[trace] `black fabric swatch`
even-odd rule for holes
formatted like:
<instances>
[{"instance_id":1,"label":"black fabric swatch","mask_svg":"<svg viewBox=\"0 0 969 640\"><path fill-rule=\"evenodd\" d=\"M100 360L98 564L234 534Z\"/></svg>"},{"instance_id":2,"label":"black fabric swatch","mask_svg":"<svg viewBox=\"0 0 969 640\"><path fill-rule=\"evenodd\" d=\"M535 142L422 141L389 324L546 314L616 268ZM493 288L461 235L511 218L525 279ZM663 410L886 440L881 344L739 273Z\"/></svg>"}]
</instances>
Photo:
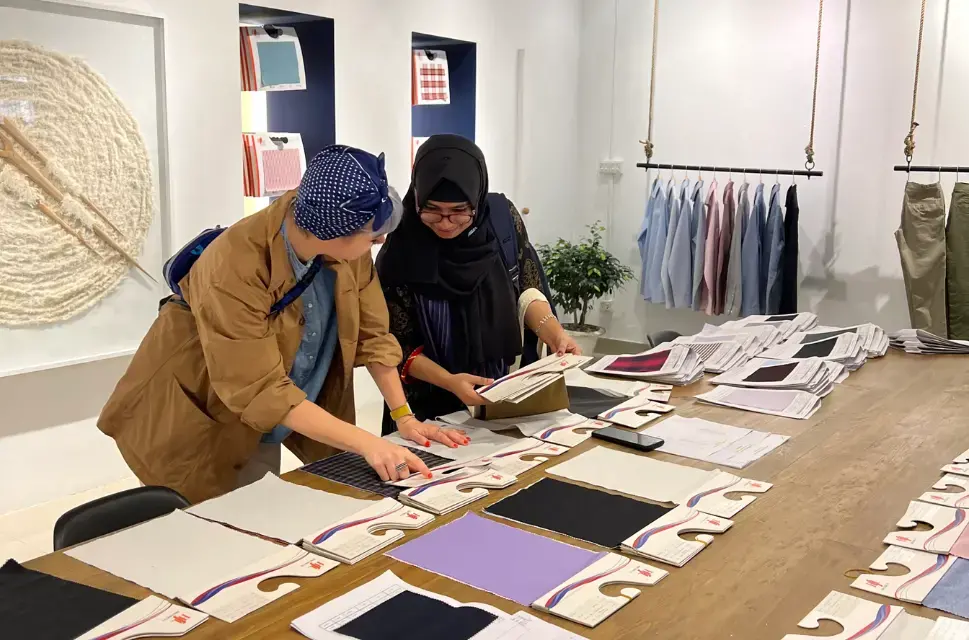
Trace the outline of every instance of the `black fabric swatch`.
<instances>
[{"instance_id":1,"label":"black fabric swatch","mask_svg":"<svg viewBox=\"0 0 969 640\"><path fill-rule=\"evenodd\" d=\"M613 408L627 398L605 394L595 389L583 387L567 387L570 402L569 411L587 418L594 419L601 413Z\"/></svg>"},{"instance_id":2,"label":"black fabric swatch","mask_svg":"<svg viewBox=\"0 0 969 640\"><path fill-rule=\"evenodd\" d=\"M342 484L387 497L396 499L403 488L385 484L362 456L349 452L343 452L303 466L299 470ZM405 447L421 459L430 469L453 461L423 450Z\"/></svg>"},{"instance_id":3,"label":"black fabric swatch","mask_svg":"<svg viewBox=\"0 0 969 640\"><path fill-rule=\"evenodd\" d=\"M409 591L403 591L357 618L336 629L337 633L361 640L468 640L496 620L496 616L486 611L473 607L454 607L432 598Z\"/></svg>"},{"instance_id":4,"label":"black fabric swatch","mask_svg":"<svg viewBox=\"0 0 969 640\"><path fill-rule=\"evenodd\" d=\"M817 333L806 334L802 337L801 342L802 344L824 340L844 334L857 334L858 330L857 326L852 328L842 329L833 331Z\"/></svg>"},{"instance_id":5,"label":"black fabric swatch","mask_svg":"<svg viewBox=\"0 0 969 640\"><path fill-rule=\"evenodd\" d=\"M799 364L795 362L778 365L761 367L745 378L744 382L779 382L784 380Z\"/></svg>"},{"instance_id":6,"label":"black fabric swatch","mask_svg":"<svg viewBox=\"0 0 969 640\"><path fill-rule=\"evenodd\" d=\"M799 358L821 357L828 356L834 348L838 338L832 338L825 340L807 344L797 351L794 357Z\"/></svg>"},{"instance_id":7,"label":"black fabric swatch","mask_svg":"<svg viewBox=\"0 0 969 640\"><path fill-rule=\"evenodd\" d=\"M796 320L798 313L791 313L789 314L782 314L772 315L766 318L763 322L771 322L792 321Z\"/></svg>"},{"instance_id":8,"label":"black fabric swatch","mask_svg":"<svg viewBox=\"0 0 969 640\"><path fill-rule=\"evenodd\" d=\"M73 640L134 605L138 600L98 589L27 569L10 559L0 569L0 638L7 640Z\"/></svg>"},{"instance_id":9,"label":"black fabric swatch","mask_svg":"<svg viewBox=\"0 0 969 640\"><path fill-rule=\"evenodd\" d=\"M544 479L503 499L485 509L487 513L565 535L608 548L618 548L623 541L651 523L668 513L671 509L638 500L548 478Z\"/></svg>"}]
</instances>

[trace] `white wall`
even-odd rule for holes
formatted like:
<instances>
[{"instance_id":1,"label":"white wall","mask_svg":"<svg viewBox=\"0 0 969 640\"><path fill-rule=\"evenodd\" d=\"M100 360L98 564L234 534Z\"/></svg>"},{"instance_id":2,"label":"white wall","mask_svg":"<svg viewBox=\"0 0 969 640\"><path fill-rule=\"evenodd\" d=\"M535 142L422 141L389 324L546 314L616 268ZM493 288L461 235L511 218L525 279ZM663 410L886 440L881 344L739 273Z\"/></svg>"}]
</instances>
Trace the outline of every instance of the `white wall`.
<instances>
[{"instance_id":1,"label":"white wall","mask_svg":"<svg viewBox=\"0 0 969 640\"><path fill-rule=\"evenodd\" d=\"M528 222L533 238L543 242L568 231L580 219L575 203L577 140L576 132L579 43L579 0L420 0L267 0L256 3L335 19L337 140L376 152L385 151L391 182L403 189L409 177L410 109L409 48L413 30L477 42L477 140L489 159L492 188L510 193L514 187L515 51L526 48L526 78L523 158L526 181L517 200L534 211ZM167 94L173 245L179 246L204 227L236 221L243 211L241 168L237 1L231 0L63 0L68 4L121 9L165 17ZM0 514L115 481L129 473L112 442L96 431L94 420L127 364L124 358L0 379L0 487ZM373 402L372 393L364 391L362 402Z\"/></svg>"},{"instance_id":2,"label":"white wall","mask_svg":"<svg viewBox=\"0 0 969 640\"><path fill-rule=\"evenodd\" d=\"M801 308L815 311L828 324L872 321L892 330L909 324L893 231L897 227L905 174L892 173L892 165L903 163L902 140L907 134L920 3L903 0L829 0L825 3L815 144L817 167L825 172L823 179L797 179L800 204ZM655 162L801 168L808 136L818 3L801 0L680 0L660 4L654 134ZM580 84L580 205L589 220L607 217L609 185L596 175L597 161L608 156L611 136L614 156L624 158L624 172L614 191L610 249L639 273L636 242L650 176L633 165L645 159L638 141L646 135L653 3L639 0L584 0ZM947 0L928 2L921 69L916 164L967 164L969 89L962 81L969 66L969 41L956 35L969 29L969 4ZM642 302L636 281L616 297L614 313L601 319L614 336L641 340L646 332L669 327L688 334L699 329L708 316ZM616 46L615 93L610 72L614 41ZM931 183L937 177L924 173L914 179ZM948 196L954 177L942 178ZM775 177L764 176L769 189ZM608 116L614 100L614 122ZM721 189L728 176L719 174Z\"/></svg>"}]
</instances>

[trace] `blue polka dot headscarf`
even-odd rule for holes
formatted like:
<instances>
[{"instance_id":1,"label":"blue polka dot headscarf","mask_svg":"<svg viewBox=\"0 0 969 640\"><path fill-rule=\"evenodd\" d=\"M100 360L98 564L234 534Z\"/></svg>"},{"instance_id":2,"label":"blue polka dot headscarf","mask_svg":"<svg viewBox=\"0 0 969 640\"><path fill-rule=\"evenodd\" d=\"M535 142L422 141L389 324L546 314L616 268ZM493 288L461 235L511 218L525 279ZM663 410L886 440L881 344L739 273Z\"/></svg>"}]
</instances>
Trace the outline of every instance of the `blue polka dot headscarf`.
<instances>
[{"instance_id":1,"label":"blue polka dot headscarf","mask_svg":"<svg viewBox=\"0 0 969 640\"><path fill-rule=\"evenodd\" d=\"M322 240L326 240L351 235L372 220L374 230L386 231L394 216L394 203L387 180L384 164L384 155L376 156L365 151L342 145L333 145L323 149L310 163L298 187L294 210L296 225Z\"/></svg>"}]
</instances>

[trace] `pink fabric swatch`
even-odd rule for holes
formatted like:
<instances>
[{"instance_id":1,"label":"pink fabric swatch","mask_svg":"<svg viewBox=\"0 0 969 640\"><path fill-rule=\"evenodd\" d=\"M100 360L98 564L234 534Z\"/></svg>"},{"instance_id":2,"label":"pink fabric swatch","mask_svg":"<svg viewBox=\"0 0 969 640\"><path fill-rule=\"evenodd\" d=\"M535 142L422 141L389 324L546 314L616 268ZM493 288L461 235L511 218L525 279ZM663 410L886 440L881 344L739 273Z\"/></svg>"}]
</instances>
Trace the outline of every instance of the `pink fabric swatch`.
<instances>
[{"instance_id":1,"label":"pink fabric swatch","mask_svg":"<svg viewBox=\"0 0 969 640\"><path fill-rule=\"evenodd\" d=\"M734 184L731 180L725 187L723 193L723 217L719 228L715 291L714 314L719 315L724 313L726 293L726 282L730 256L730 246L733 229L736 206L736 202L734 198Z\"/></svg>"},{"instance_id":2,"label":"pink fabric swatch","mask_svg":"<svg viewBox=\"0 0 969 640\"><path fill-rule=\"evenodd\" d=\"M954 555L964 559L969 559L969 529L966 529L954 544L950 551L950 555Z\"/></svg>"},{"instance_id":3,"label":"pink fabric swatch","mask_svg":"<svg viewBox=\"0 0 969 640\"><path fill-rule=\"evenodd\" d=\"M720 217L720 205L717 195L717 183L715 179L711 184L706 200L707 212L707 225L704 252L703 282L701 286L701 309L708 315L714 315L717 280L717 268L719 251Z\"/></svg>"},{"instance_id":4,"label":"pink fabric swatch","mask_svg":"<svg viewBox=\"0 0 969 640\"><path fill-rule=\"evenodd\" d=\"M297 148L276 150L267 150L262 153L263 170L265 179L265 193L275 193L295 189L299 184L302 176L301 157L301 150Z\"/></svg>"}]
</instances>

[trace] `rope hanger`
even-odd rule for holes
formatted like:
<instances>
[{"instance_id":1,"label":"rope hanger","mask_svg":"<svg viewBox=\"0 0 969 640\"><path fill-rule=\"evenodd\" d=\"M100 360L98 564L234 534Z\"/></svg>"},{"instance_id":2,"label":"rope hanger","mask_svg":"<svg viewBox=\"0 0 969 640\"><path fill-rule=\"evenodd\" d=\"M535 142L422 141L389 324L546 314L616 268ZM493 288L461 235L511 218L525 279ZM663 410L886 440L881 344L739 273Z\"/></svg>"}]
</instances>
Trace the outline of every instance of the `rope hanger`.
<instances>
[{"instance_id":1,"label":"rope hanger","mask_svg":"<svg viewBox=\"0 0 969 640\"><path fill-rule=\"evenodd\" d=\"M804 175L808 177L824 175L819 171L814 171L815 161L814 139L815 135L822 26L824 0L819 0L816 40L809 141L804 150L806 158L803 171L794 170L755 169L751 172L763 172L787 175ZM639 141L643 146L646 157L646 163L638 163L637 167L648 169L653 168L688 169L690 165L660 165L651 162L655 147L653 141L657 51L658 43L659 0L654 0L652 46L650 66L650 76L647 138ZM742 171L746 173L746 169L726 168L731 171ZM697 166L698 170L712 168Z\"/></svg>"},{"instance_id":2,"label":"rope hanger","mask_svg":"<svg viewBox=\"0 0 969 640\"><path fill-rule=\"evenodd\" d=\"M926 0L922 0L918 36L915 72L913 90L909 133L904 139L904 155L906 160L906 164L911 170L911 164L914 156L915 144L915 131L919 124L916 120L916 110L920 68L920 63L923 39L924 25L926 5Z\"/></svg>"}]
</instances>

